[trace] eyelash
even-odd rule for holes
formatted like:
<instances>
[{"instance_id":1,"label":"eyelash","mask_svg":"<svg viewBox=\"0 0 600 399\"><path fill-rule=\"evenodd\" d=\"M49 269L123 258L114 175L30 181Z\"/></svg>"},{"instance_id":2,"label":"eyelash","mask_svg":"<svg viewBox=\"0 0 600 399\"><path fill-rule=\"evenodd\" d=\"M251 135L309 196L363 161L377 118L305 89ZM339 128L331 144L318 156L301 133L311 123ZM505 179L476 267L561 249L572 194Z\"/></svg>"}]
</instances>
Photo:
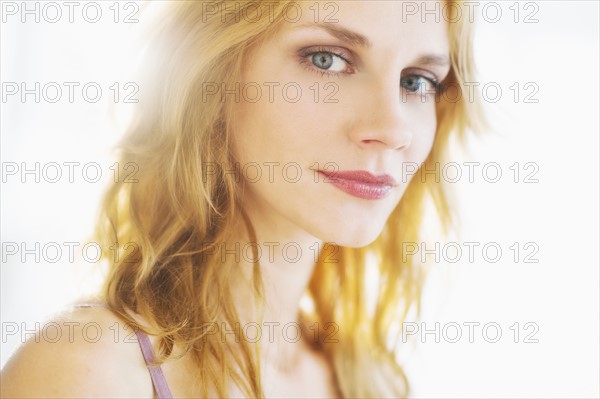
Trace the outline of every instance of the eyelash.
<instances>
[{"instance_id":1,"label":"eyelash","mask_svg":"<svg viewBox=\"0 0 600 399\"><path fill-rule=\"evenodd\" d=\"M429 82L432 86L436 94L442 92L444 89L443 83L442 85L437 78L423 74L422 74L411 72L412 73L408 73L403 76L401 76L401 79L409 77L415 77L424 79ZM417 93L415 92L408 92L411 93ZM430 93L425 93L428 94Z\"/></svg>"},{"instance_id":2,"label":"eyelash","mask_svg":"<svg viewBox=\"0 0 600 399\"><path fill-rule=\"evenodd\" d=\"M311 48L300 52L300 63L305 66L307 70L313 71L313 72L321 74L321 76L335 76L337 77L349 75L355 73L354 63L350 59L351 57L343 51L338 50L336 51L330 48L324 47L319 47L315 48ZM344 62L354 69L352 72L333 72L316 67L312 62L312 57L316 54L322 54L322 53L331 55L339 58Z\"/></svg>"},{"instance_id":3,"label":"eyelash","mask_svg":"<svg viewBox=\"0 0 600 399\"><path fill-rule=\"evenodd\" d=\"M356 69L353 62L349 60L350 56L342 51L334 51L333 49L325 47L316 47L318 48L313 48L300 52L300 63L308 70L318 73L322 76L333 76L337 77L350 75L356 72ZM328 54L339 58L351 67L354 68L353 72L333 72L316 67L312 62L312 57L316 54L320 54L322 53ZM436 78L422 74L415 73L412 73L401 76L401 79L408 77L416 77L425 79L432 85L436 93L439 93L444 90L444 86Z\"/></svg>"}]
</instances>

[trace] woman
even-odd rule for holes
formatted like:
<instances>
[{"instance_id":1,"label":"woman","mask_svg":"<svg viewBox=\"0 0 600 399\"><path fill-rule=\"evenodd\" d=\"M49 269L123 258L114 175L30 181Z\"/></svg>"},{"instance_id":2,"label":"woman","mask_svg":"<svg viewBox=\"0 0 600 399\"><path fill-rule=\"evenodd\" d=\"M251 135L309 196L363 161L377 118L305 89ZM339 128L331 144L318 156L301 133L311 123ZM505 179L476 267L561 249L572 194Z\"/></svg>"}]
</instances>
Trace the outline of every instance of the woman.
<instances>
[{"instance_id":1,"label":"woman","mask_svg":"<svg viewBox=\"0 0 600 399\"><path fill-rule=\"evenodd\" d=\"M408 395L408 383L395 357L395 332L419 299L423 267L402 252L402 242L419 242L428 197L433 199L443 223L449 222L448 209L437 178L425 172L441 161L452 133L460 135L473 125L477 104L460 97L462 82L473 81L469 30L459 3L437 3L438 17L419 9L425 3L387 1L317 2L254 1L198 2L169 2L161 14L147 64L140 114L121 144L121 165L135 165L136 176L116 182L106 194L97 236L110 267L99 306L76 308L55 321L66 333L56 342L30 340L7 365L2 378L3 396L108 397L332 397L396 397Z\"/></svg>"}]
</instances>

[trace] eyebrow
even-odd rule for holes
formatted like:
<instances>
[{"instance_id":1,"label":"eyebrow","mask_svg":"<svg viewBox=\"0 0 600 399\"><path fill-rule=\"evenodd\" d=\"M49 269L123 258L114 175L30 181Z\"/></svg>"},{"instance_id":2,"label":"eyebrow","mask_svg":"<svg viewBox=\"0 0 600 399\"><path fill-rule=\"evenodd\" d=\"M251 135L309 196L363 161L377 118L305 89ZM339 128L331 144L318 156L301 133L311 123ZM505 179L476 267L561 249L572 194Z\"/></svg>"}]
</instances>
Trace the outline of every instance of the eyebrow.
<instances>
[{"instance_id":1,"label":"eyebrow","mask_svg":"<svg viewBox=\"0 0 600 399\"><path fill-rule=\"evenodd\" d=\"M451 62L448 56L437 55L433 54L426 54L428 55L423 55L416 59L417 64L425 65L436 66L446 67L451 65Z\"/></svg>"},{"instance_id":2,"label":"eyebrow","mask_svg":"<svg viewBox=\"0 0 600 399\"><path fill-rule=\"evenodd\" d=\"M346 28L336 25L324 23L311 23L309 24L300 25L299 28L319 28L325 30L326 32L340 40L356 46L367 48L372 48L372 43L366 36L352 31Z\"/></svg>"},{"instance_id":3,"label":"eyebrow","mask_svg":"<svg viewBox=\"0 0 600 399\"><path fill-rule=\"evenodd\" d=\"M372 42L364 35L338 25L323 23L312 23L308 24L299 25L299 28L319 28L324 30L331 35L340 40L355 46L363 47L368 49L372 47ZM432 54L427 54L419 57L415 61L417 64L426 65L446 67L452 65L448 56Z\"/></svg>"}]
</instances>

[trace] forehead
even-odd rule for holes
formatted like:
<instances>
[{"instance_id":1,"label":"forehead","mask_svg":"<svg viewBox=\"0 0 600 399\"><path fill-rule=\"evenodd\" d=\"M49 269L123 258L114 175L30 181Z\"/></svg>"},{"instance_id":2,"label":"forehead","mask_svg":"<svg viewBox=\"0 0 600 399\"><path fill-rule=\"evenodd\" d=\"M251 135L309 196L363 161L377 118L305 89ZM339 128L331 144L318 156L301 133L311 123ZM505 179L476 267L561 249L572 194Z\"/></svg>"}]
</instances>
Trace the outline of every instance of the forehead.
<instances>
[{"instance_id":1,"label":"forehead","mask_svg":"<svg viewBox=\"0 0 600 399\"><path fill-rule=\"evenodd\" d=\"M357 33L368 38L373 50L402 51L416 50L426 53L436 53L447 54L449 50L448 23L444 18L442 10L445 5L445 1L426 1L422 2L390 0L341 0L337 1L298 1L290 3L285 14L286 25L293 29L302 29L312 25L325 24L335 27L340 27Z\"/></svg>"}]
</instances>

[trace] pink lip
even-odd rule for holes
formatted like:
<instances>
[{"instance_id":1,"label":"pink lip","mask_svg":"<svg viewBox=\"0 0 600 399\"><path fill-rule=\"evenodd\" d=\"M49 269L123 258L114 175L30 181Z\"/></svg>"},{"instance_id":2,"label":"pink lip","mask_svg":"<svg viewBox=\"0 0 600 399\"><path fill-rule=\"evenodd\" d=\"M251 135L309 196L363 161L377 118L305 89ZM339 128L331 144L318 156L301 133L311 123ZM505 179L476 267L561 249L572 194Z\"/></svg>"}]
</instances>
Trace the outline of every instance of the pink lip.
<instances>
[{"instance_id":1,"label":"pink lip","mask_svg":"<svg viewBox=\"0 0 600 399\"><path fill-rule=\"evenodd\" d=\"M319 170L319 173L328 178L324 181L334 185L341 190L349 194L359 198L373 200L382 199L388 196L391 192L393 188L397 183L394 178L386 174L376 176L366 171L325 171Z\"/></svg>"}]
</instances>

